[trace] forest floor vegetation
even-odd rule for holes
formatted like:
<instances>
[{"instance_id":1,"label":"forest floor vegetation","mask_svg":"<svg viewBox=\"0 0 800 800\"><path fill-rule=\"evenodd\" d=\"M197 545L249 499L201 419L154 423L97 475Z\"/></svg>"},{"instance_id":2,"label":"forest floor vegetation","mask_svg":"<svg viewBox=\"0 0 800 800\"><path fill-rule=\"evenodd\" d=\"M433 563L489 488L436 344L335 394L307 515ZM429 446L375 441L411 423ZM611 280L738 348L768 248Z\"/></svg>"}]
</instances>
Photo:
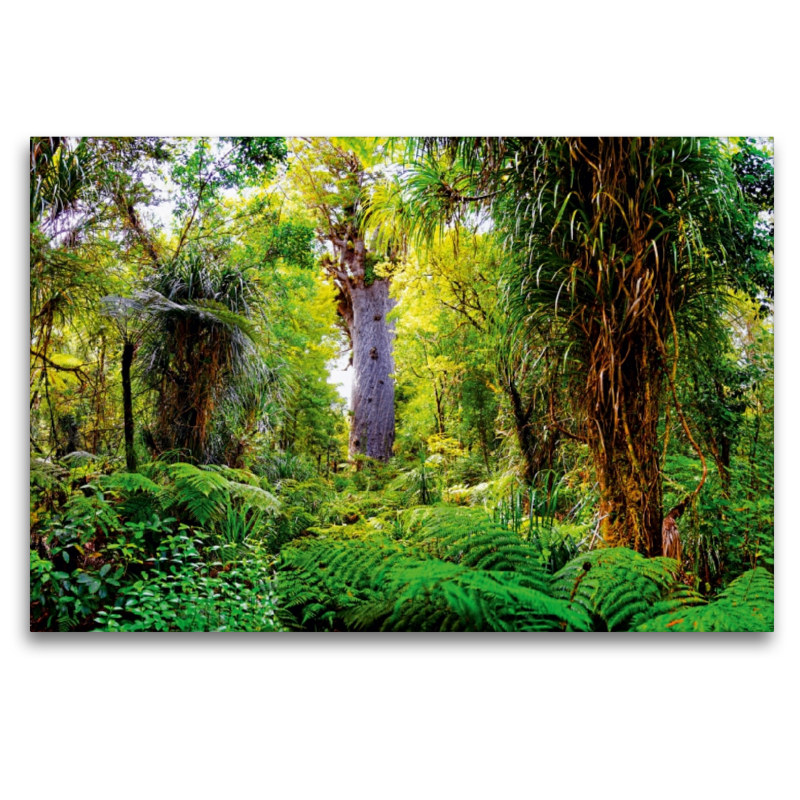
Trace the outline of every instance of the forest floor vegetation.
<instances>
[{"instance_id":1,"label":"forest floor vegetation","mask_svg":"<svg viewBox=\"0 0 800 800\"><path fill-rule=\"evenodd\" d=\"M328 475L284 477L273 483L252 471L152 462L135 474L115 470L108 459L73 459L71 466L32 461L31 630L72 631L714 631L773 630L772 548L764 506L738 507L748 527L732 545L721 549L715 542L727 524L727 503L701 511L718 517L686 550L686 559L648 558L629 549L598 546L596 509L590 487L570 484L575 475L567 475L540 496L507 474L469 486L444 486L433 461L400 468L368 460Z\"/></svg>"}]
</instances>

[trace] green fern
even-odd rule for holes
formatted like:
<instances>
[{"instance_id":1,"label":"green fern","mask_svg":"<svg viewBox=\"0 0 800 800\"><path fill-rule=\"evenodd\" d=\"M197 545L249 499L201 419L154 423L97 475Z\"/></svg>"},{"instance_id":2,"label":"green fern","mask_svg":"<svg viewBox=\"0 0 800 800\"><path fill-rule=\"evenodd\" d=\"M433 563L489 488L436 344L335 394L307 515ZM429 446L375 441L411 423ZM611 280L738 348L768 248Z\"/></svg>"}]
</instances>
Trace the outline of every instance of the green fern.
<instances>
[{"instance_id":1,"label":"green fern","mask_svg":"<svg viewBox=\"0 0 800 800\"><path fill-rule=\"evenodd\" d=\"M433 560L406 565L404 569L385 570L376 577L386 595L393 600L392 613L382 621L382 630L461 630L492 631L563 630L569 625L576 629L585 629L589 620L566 603L553 598L541 589L537 582L523 576L507 572L473 569L447 562Z\"/></svg>"},{"instance_id":2,"label":"green fern","mask_svg":"<svg viewBox=\"0 0 800 800\"><path fill-rule=\"evenodd\" d=\"M633 623L639 624L650 616L653 608L672 609L703 602L699 595L677 584L678 564L670 558L647 558L627 548L608 548L590 552L573 559L552 578L551 591L555 597L567 600L574 606L581 607L591 617L593 630L621 631L630 629Z\"/></svg>"},{"instance_id":3,"label":"green fern","mask_svg":"<svg viewBox=\"0 0 800 800\"><path fill-rule=\"evenodd\" d=\"M58 464L47 461L41 458L37 458L31 457L29 474L31 486L45 490L49 490L58 487L69 475L69 471Z\"/></svg>"},{"instance_id":4,"label":"green fern","mask_svg":"<svg viewBox=\"0 0 800 800\"><path fill-rule=\"evenodd\" d=\"M372 546L357 540L346 542L315 539L301 539L281 551L281 569L279 573L279 583L283 609L290 615L283 620L295 626L331 629L347 610L354 608L360 602L374 599L369 578L379 561L390 555L388 549L398 550L399 546L386 541Z\"/></svg>"},{"instance_id":5,"label":"green fern","mask_svg":"<svg viewBox=\"0 0 800 800\"><path fill-rule=\"evenodd\" d=\"M189 514L199 525L204 526L222 517L225 511L225 502L229 495L229 481L220 474L214 471L200 468L188 463L174 463L166 466L166 472L173 483L162 490L162 496L167 507L174 505L184 507Z\"/></svg>"},{"instance_id":6,"label":"green fern","mask_svg":"<svg viewBox=\"0 0 800 800\"><path fill-rule=\"evenodd\" d=\"M65 607L62 606L58 612L57 619L59 632L69 632L77 623L75 619L70 614Z\"/></svg>"},{"instance_id":7,"label":"green fern","mask_svg":"<svg viewBox=\"0 0 800 800\"><path fill-rule=\"evenodd\" d=\"M146 476L139 473L118 472L98 477L96 483L103 491L120 497L121 501L118 510L122 517L134 522L141 522L151 520L154 514L160 514L162 510L161 495L162 487Z\"/></svg>"},{"instance_id":8,"label":"green fern","mask_svg":"<svg viewBox=\"0 0 800 800\"><path fill-rule=\"evenodd\" d=\"M117 472L109 475L105 475L98 478L96 482L102 489L124 493L129 495L139 491L154 494L158 494L161 487L149 478L139 473Z\"/></svg>"},{"instance_id":9,"label":"green fern","mask_svg":"<svg viewBox=\"0 0 800 800\"><path fill-rule=\"evenodd\" d=\"M708 604L692 608L675 610L661 614L638 626L635 630L642 631L698 632L707 631L747 631L768 632L774 630L774 576L762 567L757 567L736 578L718 597Z\"/></svg>"},{"instance_id":10,"label":"green fern","mask_svg":"<svg viewBox=\"0 0 800 800\"><path fill-rule=\"evenodd\" d=\"M281 510L281 503L274 495L264 489L250 484L230 481L227 488L231 496L239 500L245 507L255 509L265 513L274 514Z\"/></svg>"},{"instance_id":11,"label":"green fern","mask_svg":"<svg viewBox=\"0 0 800 800\"><path fill-rule=\"evenodd\" d=\"M215 466L201 468L187 463L151 464L143 468L151 472L152 478L144 474L120 472L98 478L96 483L104 490L119 493L124 501L120 511L126 517L134 520L151 518L153 513L182 506L199 525L204 526L223 521L228 513L231 500L238 500L237 511L257 510L264 513L275 514L280 510L280 503L276 497L261 486L258 477L247 471Z\"/></svg>"},{"instance_id":12,"label":"green fern","mask_svg":"<svg viewBox=\"0 0 800 800\"><path fill-rule=\"evenodd\" d=\"M321 623L334 627L339 624L352 629L409 630L540 630L587 629L590 620L583 612L548 594L549 579L532 552L514 535L493 525L484 512L469 512L459 509L442 509L417 520L409 540L397 542L379 533L366 534L366 539L350 539L346 530L329 532L325 539L306 539L283 549L280 582L285 607L294 613L300 626Z\"/></svg>"},{"instance_id":13,"label":"green fern","mask_svg":"<svg viewBox=\"0 0 800 800\"><path fill-rule=\"evenodd\" d=\"M536 545L493 521L483 510L453 507L436 507L428 509L414 509L406 513L408 538L427 552L439 558L476 569L487 570L510 571L536 579L541 590L548 591L549 578L544 567L540 551Z\"/></svg>"},{"instance_id":14,"label":"green fern","mask_svg":"<svg viewBox=\"0 0 800 800\"><path fill-rule=\"evenodd\" d=\"M575 558L551 578L535 544L496 524L482 510L435 506L401 513L398 527L363 524L316 530L318 536L301 538L282 549L278 580L288 625L301 628L403 631L617 631L640 630L769 630L772 624L772 577L763 570L737 579L711 604L680 582L678 562L665 558L648 558L625 548L600 549Z\"/></svg>"}]
</instances>

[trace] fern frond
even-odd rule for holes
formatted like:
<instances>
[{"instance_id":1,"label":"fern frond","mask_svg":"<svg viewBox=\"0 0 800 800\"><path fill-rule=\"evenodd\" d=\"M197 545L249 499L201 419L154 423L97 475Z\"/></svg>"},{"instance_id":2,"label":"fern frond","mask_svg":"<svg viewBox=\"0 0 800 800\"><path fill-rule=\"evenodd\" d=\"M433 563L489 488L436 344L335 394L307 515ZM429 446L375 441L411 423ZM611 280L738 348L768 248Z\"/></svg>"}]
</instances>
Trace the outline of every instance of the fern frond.
<instances>
[{"instance_id":1,"label":"fern frond","mask_svg":"<svg viewBox=\"0 0 800 800\"><path fill-rule=\"evenodd\" d=\"M278 513L281 508L281 503L273 494L257 486L244 483L230 481L228 485L228 490L232 496L238 498L248 507L272 514Z\"/></svg>"},{"instance_id":2,"label":"fern frond","mask_svg":"<svg viewBox=\"0 0 800 800\"><path fill-rule=\"evenodd\" d=\"M547 591L549 578L541 562L539 550L517 534L498 525L481 509L445 507L427 509L422 514L410 515L409 539L436 557L476 569L510 571L538 579L541 591Z\"/></svg>"},{"instance_id":3,"label":"fern frond","mask_svg":"<svg viewBox=\"0 0 800 800\"><path fill-rule=\"evenodd\" d=\"M635 630L647 632L659 631L682 632L724 631L733 632L770 632L774 630L774 576L761 566L738 577L713 601L703 606L676 610L658 616L638 626Z\"/></svg>"},{"instance_id":4,"label":"fern frond","mask_svg":"<svg viewBox=\"0 0 800 800\"><path fill-rule=\"evenodd\" d=\"M377 528L366 523L316 530L316 536L296 540L282 549L277 580L287 613L292 615L295 627L399 631L604 631L696 629L701 630L768 630L772 624L772 576L763 570L738 578L711 604L678 580L679 565L668 558L647 558L623 547L598 550L573 559L551 579L534 544L495 523L480 509L428 507L399 513L397 526Z\"/></svg>"},{"instance_id":5,"label":"fern frond","mask_svg":"<svg viewBox=\"0 0 800 800\"><path fill-rule=\"evenodd\" d=\"M695 590L682 584L676 584L667 596L655 602L637 614L630 620L629 629L634 630L648 621L662 615L671 614L672 612L706 604L707 600Z\"/></svg>"},{"instance_id":6,"label":"fern frond","mask_svg":"<svg viewBox=\"0 0 800 800\"><path fill-rule=\"evenodd\" d=\"M49 462L43 459L30 457L30 471L29 473L31 485L44 489L52 489L69 476L70 471L55 463Z\"/></svg>"},{"instance_id":7,"label":"fern frond","mask_svg":"<svg viewBox=\"0 0 800 800\"><path fill-rule=\"evenodd\" d=\"M331 608L347 625L356 629L412 630L562 630L568 627L582 631L590 625L587 615L547 593L547 581L539 574L518 574L512 571L480 569L436 558L420 547L375 535L366 540L305 539L284 549L279 573L285 607L301 610L303 620L318 613L316 603Z\"/></svg>"},{"instance_id":8,"label":"fern frond","mask_svg":"<svg viewBox=\"0 0 800 800\"><path fill-rule=\"evenodd\" d=\"M109 475L105 475L98 477L96 482L105 490L109 490L121 492L129 495L138 492L144 492L156 495L162 490L160 486L150 479L139 473L117 472Z\"/></svg>"},{"instance_id":9,"label":"fern frond","mask_svg":"<svg viewBox=\"0 0 800 800\"><path fill-rule=\"evenodd\" d=\"M182 505L201 526L221 517L225 510L224 503L230 492L230 483L226 478L214 471L200 468L188 463L167 464L166 471L175 486L162 492L162 496L170 503Z\"/></svg>"},{"instance_id":10,"label":"fern frond","mask_svg":"<svg viewBox=\"0 0 800 800\"><path fill-rule=\"evenodd\" d=\"M551 583L551 591L554 596L568 601L574 606L583 608L594 620L593 630L627 630L632 620L638 615L645 613L648 608L669 595L676 583L678 566L674 560L663 558L647 558L627 548L610 548L593 551L575 558L554 576Z\"/></svg>"},{"instance_id":11,"label":"fern frond","mask_svg":"<svg viewBox=\"0 0 800 800\"><path fill-rule=\"evenodd\" d=\"M209 465L204 466L205 470L219 474L226 479L231 482L243 483L258 487L263 488L261 479L256 475L248 470L229 467L226 465Z\"/></svg>"}]
</instances>

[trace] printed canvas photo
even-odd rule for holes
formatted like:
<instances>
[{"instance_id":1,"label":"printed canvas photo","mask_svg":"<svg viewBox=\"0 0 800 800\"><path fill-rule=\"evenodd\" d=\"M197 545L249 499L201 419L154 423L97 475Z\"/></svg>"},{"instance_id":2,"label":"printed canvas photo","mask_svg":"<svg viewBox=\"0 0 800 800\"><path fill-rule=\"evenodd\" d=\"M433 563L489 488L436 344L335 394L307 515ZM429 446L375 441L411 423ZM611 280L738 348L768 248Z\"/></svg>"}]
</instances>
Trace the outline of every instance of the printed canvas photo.
<instances>
[{"instance_id":1,"label":"printed canvas photo","mask_svg":"<svg viewBox=\"0 0 800 800\"><path fill-rule=\"evenodd\" d=\"M773 139L760 137L49 137L30 138L30 630L37 632L766 632L774 629L774 165Z\"/></svg>"}]
</instances>

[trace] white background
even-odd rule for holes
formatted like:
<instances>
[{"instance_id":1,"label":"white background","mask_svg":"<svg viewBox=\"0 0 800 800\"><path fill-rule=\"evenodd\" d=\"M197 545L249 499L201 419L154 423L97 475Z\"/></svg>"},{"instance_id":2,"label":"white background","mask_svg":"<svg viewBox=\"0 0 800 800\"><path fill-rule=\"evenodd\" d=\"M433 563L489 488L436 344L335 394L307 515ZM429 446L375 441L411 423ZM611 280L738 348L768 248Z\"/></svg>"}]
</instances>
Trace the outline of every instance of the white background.
<instances>
[{"instance_id":1,"label":"white background","mask_svg":"<svg viewBox=\"0 0 800 800\"><path fill-rule=\"evenodd\" d=\"M3 525L0 790L8 798L306 798L509 798L533 796L576 798L781 798L797 796L793 770L798 744L797 486L798 246L797 29L789 12L775 2L506 2L305 2L301 4L169 2L40 2L5 6L2 25L2 70L3 370L2 413ZM30 135L64 133L72 135L196 134L312 135L437 134L624 134L771 135L776 136L778 436L777 447L777 633L772 635L662 636L248 636L45 636L27 632L27 443L26 268L27 140Z\"/></svg>"}]
</instances>

